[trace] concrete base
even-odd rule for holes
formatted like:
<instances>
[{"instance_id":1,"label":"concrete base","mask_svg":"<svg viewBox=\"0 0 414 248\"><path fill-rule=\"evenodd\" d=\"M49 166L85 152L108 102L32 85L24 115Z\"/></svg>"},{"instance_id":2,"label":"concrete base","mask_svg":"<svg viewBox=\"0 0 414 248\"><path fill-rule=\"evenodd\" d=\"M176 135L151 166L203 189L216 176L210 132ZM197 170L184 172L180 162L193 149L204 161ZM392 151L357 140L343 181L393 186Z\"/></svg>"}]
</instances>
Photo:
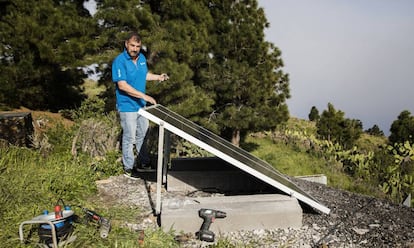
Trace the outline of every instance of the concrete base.
<instances>
[{"instance_id":1,"label":"concrete base","mask_svg":"<svg viewBox=\"0 0 414 248\"><path fill-rule=\"evenodd\" d=\"M318 175L310 175L300 176L296 176L296 178L297 178L308 181L322 184L327 185L327 179L326 175L320 174L316 174Z\"/></svg>"},{"instance_id":2,"label":"concrete base","mask_svg":"<svg viewBox=\"0 0 414 248\"><path fill-rule=\"evenodd\" d=\"M240 230L270 229L279 228L300 228L302 225L302 210L296 198L278 194L260 194L256 195L246 195L217 197L180 198L168 199L164 199L162 203L162 209L160 218L161 226L166 231L172 229L177 232L194 233L200 229L203 221L198 214L198 210L202 208L213 209L223 211L227 214L226 218L221 219L217 219L210 225L210 230L217 234L221 232L228 232Z\"/></svg>"}]
</instances>

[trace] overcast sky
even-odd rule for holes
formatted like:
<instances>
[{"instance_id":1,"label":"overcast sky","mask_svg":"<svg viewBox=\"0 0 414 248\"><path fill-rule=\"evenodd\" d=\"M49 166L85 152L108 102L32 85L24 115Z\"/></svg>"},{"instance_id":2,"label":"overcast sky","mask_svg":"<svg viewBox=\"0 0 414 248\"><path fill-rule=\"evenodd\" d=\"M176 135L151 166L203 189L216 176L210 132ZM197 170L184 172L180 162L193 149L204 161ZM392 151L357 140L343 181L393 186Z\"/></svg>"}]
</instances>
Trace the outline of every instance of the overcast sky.
<instances>
[{"instance_id":1,"label":"overcast sky","mask_svg":"<svg viewBox=\"0 0 414 248\"><path fill-rule=\"evenodd\" d=\"M284 71L289 74L290 80L291 98L287 101L291 115L300 118L307 119L312 106L316 106L321 114L330 101L337 110L345 112L345 118L362 120L365 130L376 124L388 135L391 124L403 110L408 110L414 115L414 0L263 0L259 0L259 5L264 8L270 27L265 30L266 39L276 45L282 52L282 58L285 64Z\"/></svg>"}]
</instances>

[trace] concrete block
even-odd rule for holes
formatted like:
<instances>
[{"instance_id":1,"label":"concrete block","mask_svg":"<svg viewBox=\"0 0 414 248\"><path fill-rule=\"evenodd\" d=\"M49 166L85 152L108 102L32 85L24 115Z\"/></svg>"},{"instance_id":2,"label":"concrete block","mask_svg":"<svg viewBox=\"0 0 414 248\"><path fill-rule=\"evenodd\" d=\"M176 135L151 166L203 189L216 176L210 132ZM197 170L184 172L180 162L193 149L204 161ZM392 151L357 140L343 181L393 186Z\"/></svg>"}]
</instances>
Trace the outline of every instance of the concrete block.
<instances>
[{"instance_id":1,"label":"concrete block","mask_svg":"<svg viewBox=\"0 0 414 248\"><path fill-rule=\"evenodd\" d=\"M327 185L327 179L326 175L322 174L317 174L315 175L310 175L300 176L296 176L296 178L308 181L322 184Z\"/></svg>"},{"instance_id":2,"label":"concrete block","mask_svg":"<svg viewBox=\"0 0 414 248\"><path fill-rule=\"evenodd\" d=\"M280 228L300 228L302 225L302 210L296 198L291 197L279 194L259 194L255 195L248 195L228 196L187 198L172 198L163 200L161 214L160 218L161 226L165 230L173 229L177 232L194 233L200 229L203 221L198 214L198 210L202 208L213 209L223 211L227 214L226 218L220 219L216 219L211 225L210 230L217 234L221 232L228 232L242 230L271 229Z\"/></svg>"}]
</instances>

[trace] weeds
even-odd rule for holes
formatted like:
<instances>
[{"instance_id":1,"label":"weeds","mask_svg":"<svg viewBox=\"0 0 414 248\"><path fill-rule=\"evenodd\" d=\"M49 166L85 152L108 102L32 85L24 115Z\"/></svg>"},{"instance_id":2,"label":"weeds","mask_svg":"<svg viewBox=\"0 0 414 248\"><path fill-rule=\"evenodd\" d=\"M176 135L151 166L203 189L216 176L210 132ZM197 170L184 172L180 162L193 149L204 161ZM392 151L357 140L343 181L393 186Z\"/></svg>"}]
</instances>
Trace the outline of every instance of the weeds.
<instances>
[{"instance_id":1,"label":"weeds","mask_svg":"<svg viewBox=\"0 0 414 248\"><path fill-rule=\"evenodd\" d=\"M51 211L60 198L75 211L79 221L74 223L76 240L73 244L64 245L67 247L138 247L138 233L125 226L126 222L132 223L136 222L137 216L131 213L139 214L139 209L133 209L129 206L118 206L107 209L102 208L103 204L96 199L97 188L95 181L121 174L122 168L117 160L121 156L118 150L106 149L100 156L81 149L74 157L71 153L70 147L75 134L76 126L65 128L58 124L46 133L53 151L44 153L42 149L31 149L12 146L1 146L0 151L0 240L2 247L36 247L39 239L35 225L24 229L24 237L28 239L26 244L21 243L18 235L19 225L23 222L42 214L45 209ZM86 207L96 210L104 216L110 216L113 224L110 236L106 239L101 239L96 225L84 223L81 208ZM172 233L156 230L145 230L145 247L174 247L175 243Z\"/></svg>"}]
</instances>

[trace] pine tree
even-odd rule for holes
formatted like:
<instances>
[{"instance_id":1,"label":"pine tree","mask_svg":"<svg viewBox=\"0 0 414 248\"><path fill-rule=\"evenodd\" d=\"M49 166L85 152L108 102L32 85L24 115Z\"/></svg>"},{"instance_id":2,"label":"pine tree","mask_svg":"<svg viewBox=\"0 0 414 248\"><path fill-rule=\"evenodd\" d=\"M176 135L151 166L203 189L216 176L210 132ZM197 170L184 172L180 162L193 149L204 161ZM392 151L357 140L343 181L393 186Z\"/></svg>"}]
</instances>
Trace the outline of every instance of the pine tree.
<instances>
[{"instance_id":1,"label":"pine tree","mask_svg":"<svg viewBox=\"0 0 414 248\"><path fill-rule=\"evenodd\" d=\"M345 113L341 111L334 108L333 104L328 103L328 109L323 111L321 115L319 120L316 125L317 129L317 133L320 138L324 139L341 144L345 148L351 148L361 135L363 128L362 122L359 120L345 118Z\"/></svg>"},{"instance_id":2,"label":"pine tree","mask_svg":"<svg viewBox=\"0 0 414 248\"><path fill-rule=\"evenodd\" d=\"M361 121L356 119L352 119L346 118L344 121L344 127L341 132L337 138L338 142L344 146L344 148L348 148L348 149L352 148L361 135L363 131L363 125Z\"/></svg>"},{"instance_id":3,"label":"pine tree","mask_svg":"<svg viewBox=\"0 0 414 248\"><path fill-rule=\"evenodd\" d=\"M318 109L314 106L313 105L308 116L309 120L312 121L318 121L320 118Z\"/></svg>"},{"instance_id":4,"label":"pine tree","mask_svg":"<svg viewBox=\"0 0 414 248\"><path fill-rule=\"evenodd\" d=\"M414 116L411 115L410 111L406 110L403 110L399 115L397 120L393 121L390 130L389 143L393 145L393 144L398 143L404 143L404 142L409 140L410 144L414 144Z\"/></svg>"},{"instance_id":5,"label":"pine tree","mask_svg":"<svg viewBox=\"0 0 414 248\"><path fill-rule=\"evenodd\" d=\"M320 117L320 119L316 126L317 126L317 132L320 138L325 139L329 141L335 141L336 139L337 134L340 133L342 128L340 124L344 122L344 112L343 112L339 110L337 111L331 103L328 103L328 109L323 111Z\"/></svg>"},{"instance_id":6,"label":"pine tree","mask_svg":"<svg viewBox=\"0 0 414 248\"><path fill-rule=\"evenodd\" d=\"M281 53L273 44L264 41L264 30L268 25L263 9L258 7L257 1L232 1L228 0L214 3L209 2L209 10L214 21L213 25L209 27L210 36L209 40L210 46L208 63L200 71L200 80L196 82L204 89L210 93L215 101L211 121L215 122L221 135L231 140L233 144L239 145L239 141L247 131L260 131L273 129L278 124L288 120L288 110L285 100L289 98L288 75L281 70L283 63L280 57Z\"/></svg>"},{"instance_id":7,"label":"pine tree","mask_svg":"<svg viewBox=\"0 0 414 248\"><path fill-rule=\"evenodd\" d=\"M372 127L366 130L366 133L370 135L377 136L384 136L384 132L380 129L378 125L374 124Z\"/></svg>"},{"instance_id":8,"label":"pine tree","mask_svg":"<svg viewBox=\"0 0 414 248\"><path fill-rule=\"evenodd\" d=\"M84 73L80 67L84 65L80 62L85 55L94 48L93 41L89 34L94 26L88 13L82 6L83 1L74 1L64 0L60 1L46 0L35 1L31 0L18 0L14 1L1 2L2 14L0 18L0 35L1 39L0 52L0 64L1 72L0 79L5 87L0 88L0 103L5 106L16 107L23 105L31 108L57 110L64 108L71 108L79 104L83 97L80 85L83 83Z\"/></svg>"},{"instance_id":9,"label":"pine tree","mask_svg":"<svg viewBox=\"0 0 414 248\"><path fill-rule=\"evenodd\" d=\"M101 51L106 57L96 57L103 69L122 49L125 33L131 30L138 30L143 38L143 45L151 72L166 72L170 74L170 81L154 85L148 84L148 93L154 96L158 102L218 133L233 140L236 145L247 131L259 131L272 129L278 124L288 119L288 109L285 101L289 96L288 75L281 70L283 63L280 57L281 53L273 44L264 41L264 28L268 26L263 9L257 7L257 1L225 1L218 3L203 0L191 1L174 0L162 1L149 0L145 1L107 1L98 1L98 11L95 17L99 21L102 28L98 40L102 47ZM101 80L110 88L114 86L110 79L110 74L108 66Z\"/></svg>"},{"instance_id":10,"label":"pine tree","mask_svg":"<svg viewBox=\"0 0 414 248\"><path fill-rule=\"evenodd\" d=\"M110 96L112 104L114 96L114 85L111 80L110 69L110 65L115 56L122 51L126 34L130 31L138 31L142 38L142 51L146 56L150 72L158 73L164 72L169 74L170 80L162 83L147 83L148 94L154 96L158 103L168 107L186 117L198 122L203 122L202 113L209 112L212 101L200 87L196 87L193 81L195 73L193 69L206 54L207 44L207 33L203 28L203 23L208 17L198 3L183 1L140 1L137 5L137 1L98 1L98 11L95 18L100 21L102 29L99 36L104 56L95 58L105 70L100 82L108 87L106 96ZM115 107L113 103L109 108L113 110Z\"/></svg>"}]
</instances>

